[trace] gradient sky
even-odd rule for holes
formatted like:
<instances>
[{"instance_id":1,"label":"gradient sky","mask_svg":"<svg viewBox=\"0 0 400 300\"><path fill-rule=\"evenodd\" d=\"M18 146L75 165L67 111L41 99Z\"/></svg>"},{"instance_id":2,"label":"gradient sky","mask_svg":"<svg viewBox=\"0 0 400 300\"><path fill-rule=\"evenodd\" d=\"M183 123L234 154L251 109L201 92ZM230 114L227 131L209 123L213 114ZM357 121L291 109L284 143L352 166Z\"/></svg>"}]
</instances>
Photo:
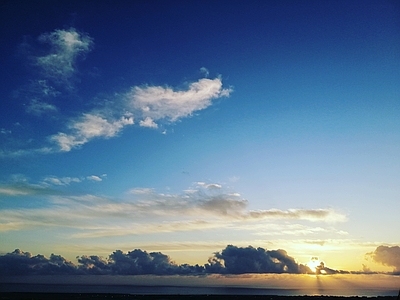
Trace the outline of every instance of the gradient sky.
<instances>
[{"instance_id":1,"label":"gradient sky","mask_svg":"<svg viewBox=\"0 0 400 300\"><path fill-rule=\"evenodd\" d=\"M108 255L117 248L126 251L138 248L167 254L178 263L205 263L212 254L229 244L285 250L299 262L307 263L314 255L334 269L357 271L400 271L400 263L378 262L368 255L381 245L392 247L399 245L400 144L400 6L398 1L207 1L3 1L0 5L0 96L0 253L7 253L17 248L37 254L58 253L72 260L78 255Z\"/></svg>"}]
</instances>

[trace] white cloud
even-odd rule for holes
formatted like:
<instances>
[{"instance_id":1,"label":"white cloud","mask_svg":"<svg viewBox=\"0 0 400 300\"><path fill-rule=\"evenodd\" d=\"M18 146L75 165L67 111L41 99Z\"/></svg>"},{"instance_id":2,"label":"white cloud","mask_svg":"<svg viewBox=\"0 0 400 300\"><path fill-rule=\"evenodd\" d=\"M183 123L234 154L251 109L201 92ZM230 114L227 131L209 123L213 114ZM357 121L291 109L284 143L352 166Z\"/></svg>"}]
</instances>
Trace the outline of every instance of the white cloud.
<instances>
[{"instance_id":1,"label":"white cloud","mask_svg":"<svg viewBox=\"0 0 400 300\"><path fill-rule=\"evenodd\" d=\"M156 128L158 128L158 126L150 117L146 117L145 119L140 121L139 123L141 127Z\"/></svg>"},{"instance_id":2,"label":"white cloud","mask_svg":"<svg viewBox=\"0 0 400 300\"><path fill-rule=\"evenodd\" d=\"M68 186L73 183L80 183L87 180L98 182L102 181L106 175L104 174L100 176L93 175L84 177L72 177L64 176L66 177L48 176L44 177L44 179L38 182L34 183L29 182L29 180L22 175L18 174L19 175L14 175L11 182L7 184L0 184L0 195L11 196L18 197L16 196L37 195L56 195L60 193L53 187L60 186Z\"/></svg>"},{"instance_id":3,"label":"white cloud","mask_svg":"<svg viewBox=\"0 0 400 300\"><path fill-rule=\"evenodd\" d=\"M139 112L144 120L150 118L153 122L159 120L164 119L168 121L174 122L181 118L189 116L196 111L204 109L211 105L211 100L229 95L232 90L223 88L221 78L210 79L204 78L196 82L191 83L187 90L179 91L175 91L169 87L154 86L138 87L134 87L128 95L128 98L134 110Z\"/></svg>"},{"instance_id":4,"label":"white cloud","mask_svg":"<svg viewBox=\"0 0 400 300\"><path fill-rule=\"evenodd\" d=\"M78 147L86 143L87 139L82 140L78 140L77 137L76 137L72 135L68 135L64 133L59 133L50 137L50 140L56 143L57 143L60 148L61 151L65 151L67 152L74 148Z\"/></svg>"},{"instance_id":5,"label":"white cloud","mask_svg":"<svg viewBox=\"0 0 400 300\"><path fill-rule=\"evenodd\" d=\"M337 212L332 209L292 209L286 210L272 209L267 210L257 210L251 211L247 214L246 218L257 219L273 218L280 219L293 219L313 221L336 222L343 222L347 220L346 216Z\"/></svg>"},{"instance_id":6,"label":"white cloud","mask_svg":"<svg viewBox=\"0 0 400 300\"><path fill-rule=\"evenodd\" d=\"M129 115L121 117L119 120L109 120L99 115L88 114L84 114L82 119L72 124L71 128L76 131L78 135L86 139L90 139L96 137L105 137L107 138L115 136L124 126L133 124L133 118Z\"/></svg>"},{"instance_id":7,"label":"white cloud","mask_svg":"<svg viewBox=\"0 0 400 300\"><path fill-rule=\"evenodd\" d=\"M220 189L223 187L219 184L208 184L207 186L206 184L206 188L211 189Z\"/></svg>"},{"instance_id":8,"label":"white cloud","mask_svg":"<svg viewBox=\"0 0 400 300\"><path fill-rule=\"evenodd\" d=\"M29 193L30 192L26 190L22 190L16 187L0 187L0 195L15 196L28 195Z\"/></svg>"},{"instance_id":9,"label":"white cloud","mask_svg":"<svg viewBox=\"0 0 400 300\"><path fill-rule=\"evenodd\" d=\"M37 58L36 61L37 65L41 67L45 76L57 81L64 81L70 78L75 72L75 64L78 57L90 51L93 41L87 34L79 33L73 28L66 30L56 30L50 33L43 34L39 37L39 41L51 45L50 53L46 55Z\"/></svg>"},{"instance_id":10,"label":"white cloud","mask_svg":"<svg viewBox=\"0 0 400 300\"><path fill-rule=\"evenodd\" d=\"M132 194L139 194L137 195L144 194L151 194L153 193L153 189L147 188L134 188L136 189L132 189L127 193Z\"/></svg>"},{"instance_id":11,"label":"white cloud","mask_svg":"<svg viewBox=\"0 0 400 300\"><path fill-rule=\"evenodd\" d=\"M87 176L86 178L87 180L99 182L103 180L101 177L94 175L90 175L92 176Z\"/></svg>"},{"instance_id":12,"label":"white cloud","mask_svg":"<svg viewBox=\"0 0 400 300\"><path fill-rule=\"evenodd\" d=\"M100 106L95 110L84 113L82 117L70 119L66 131L60 131L56 134L51 135L48 139L59 147L37 149L22 151L16 151L8 153L0 150L0 157L13 156L19 156L35 153L49 153L59 151L67 152L80 147L94 138L108 138L116 136L125 126L134 124L134 116L138 118L138 126L157 129L160 121L175 122L182 118L190 116L195 112L207 108L212 104L212 100L222 97L228 97L233 89L223 87L221 77L212 79L203 78L189 84L185 90L176 90L167 86L135 86L127 93L113 99L113 107ZM58 97L63 89L68 89L77 71L77 63L79 58L83 58L93 47L93 40L88 34L80 32L73 28L68 29L59 29L40 35L38 41L49 46L49 49L42 49L46 54L32 58L37 66L42 70L42 77L32 81L25 90L19 92L27 101L26 112L40 116L44 114L57 112L58 108L50 102L51 98ZM206 78L209 74L209 70L203 67L199 70ZM165 128L161 133L166 134Z\"/></svg>"},{"instance_id":13,"label":"white cloud","mask_svg":"<svg viewBox=\"0 0 400 300\"><path fill-rule=\"evenodd\" d=\"M196 82L190 84L188 90L184 91L173 91L172 89L158 86L148 87L134 87L131 92L126 95L128 102L127 104L121 101L120 105L116 105L117 109L104 107L90 113L86 113L81 117L70 122L68 133L60 132L50 137L50 140L58 145L61 151L69 151L82 145L94 138L108 138L116 136L125 126L134 124L134 120L133 115L138 115L141 119L138 126L152 128L158 128L157 120L165 119L171 122L177 121L180 118L189 116L195 111L208 107L213 99L225 96L229 96L231 89L222 89L222 82L220 78L216 78L212 80L203 78ZM125 113L118 119L111 117L106 117L106 115L121 115L121 106Z\"/></svg>"},{"instance_id":14,"label":"white cloud","mask_svg":"<svg viewBox=\"0 0 400 300\"><path fill-rule=\"evenodd\" d=\"M144 213L150 212L153 215L178 214L184 213L190 215L196 215L207 212L209 216L228 218L235 220L247 220L251 221L262 220L275 220L279 219L288 220L305 220L313 222L343 222L347 220L346 216L332 209L295 209L281 210L277 209L259 210L247 210L248 201L242 198L239 193L226 193L221 185L217 184L207 184L203 182L198 182L195 187L187 190L182 194L161 194L152 189L146 188L130 190L130 194L138 196L134 205Z\"/></svg>"},{"instance_id":15,"label":"white cloud","mask_svg":"<svg viewBox=\"0 0 400 300\"><path fill-rule=\"evenodd\" d=\"M42 185L40 184L31 184L27 182L23 181L16 181L10 184L4 184L0 185L0 195L11 196L18 197L16 196L37 195L47 195L54 194L54 191L50 190Z\"/></svg>"},{"instance_id":16,"label":"white cloud","mask_svg":"<svg viewBox=\"0 0 400 300\"><path fill-rule=\"evenodd\" d=\"M54 185L65 186L63 185L68 185L71 183L77 183L81 182L81 179L76 177L64 177L60 178L53 176L49 176L44 179L44 182Z\"/></svg>"},{"instance_id":17,"label":"white cloud","mask_svg":"<svg viewBox=\"0 0 400 300\"><path fill-rule=\"evenodd\" d=\"M61 151L69 151L86 143L94 138L110 138L116 136L124 126L135 124L131 114L127 114L118 119L108 119L100 115L92 114L84 114L82 118L74 121L69 126L71 133L67 134L59 132L59 133L50 137L53 142L57 143Z\"/></svg>"},{"instance_id":18,"label":"white cloud","mask_svg":"<svg viewBox=\"0 0 400 300\"><path fill-rule=\"evenodd\" d=\"M236 193L225 193L222 186L217 194L215 190L210 190L205 186L198 186L187 193L177 194L169 194L157 193L152 189L144 188L131 190L127 195L127 199L117 201L92 195L71 196L49 195L48 207L34 209L6 209L1 211L0 224L18 224L26 228L33 226L45 227L58 226L63 226L80 230L79 237L93 237L106 236L113 232L117 235L140 234L159 232L188 231L203 229L224 228L247 230L252 229L258 232L257 225L262 223L265 230L265 221L284 220L284 221L299 220L326 222L327 218L334 216L336 218L342 215L332 210L321 209L307 210L262 210L263 214L254 215L254 211L247 209L248 201L242 198ZM288 235L291 231L304 235L327 231L320 227L312 228L300 225L294 225L290 227L286 227ZM5 193L14 193L15 190L4 190ZM3 231L9 226L4 225ZM326 232L335 232L330 229Z\"/></svg>"}]
</instances>

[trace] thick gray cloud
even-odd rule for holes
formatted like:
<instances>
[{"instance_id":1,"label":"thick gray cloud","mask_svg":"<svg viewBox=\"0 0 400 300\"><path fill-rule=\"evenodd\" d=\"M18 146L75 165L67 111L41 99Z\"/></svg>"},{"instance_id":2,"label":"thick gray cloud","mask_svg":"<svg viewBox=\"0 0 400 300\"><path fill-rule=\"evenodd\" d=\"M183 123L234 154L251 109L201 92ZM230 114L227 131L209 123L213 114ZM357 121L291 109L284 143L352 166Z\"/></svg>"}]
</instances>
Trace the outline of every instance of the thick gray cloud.
<instances>
[{"instance_id":1,"label":"thick gray cloud","mask_svg":"<svg viewBox=\"0 0 400 300\"><path fill-rule=\"evenodd\" d=\"M48 258L42 255L33 256L28 252L24 252L18 249L10 253L0 256L0 275L45 275L76 274L99 275L103 274L116 275L187 275L212 274L277 273L312 273L309 268L298 263L283 250L266 250L262 248L256 248L250 247L244 248L228 245L225 249L214 254L204 266L184 264L179 265L172 261L170 257L160 252L149 252L138 249L125 253L120 250L116 250L106 258L94 255L77 257L78 264L71 263L61 256L53 254Z\"/></svg>"},{"instance_id":2,"label":"thick gray cloud","mask_svg":"<svg viewBox=\"0 0 400 300\"><path fill-rule=\"evenodd\" d=\"M372 257L373 260L377 262L387 266L394 267L394 273L399 274L400 274L400 247L398 246L386 246L380 245L382 246L377 247L375 251L367 254L368 256Z\"/></svg>"},{"instance_id":3,"label":"thick gray cloud","mask_svg":"<svg viewBox=\"0 0 400 300\"><path fill-rule=\"evenodd\" d=\"M281 249L277 250L266 250L262 248L256 248L249 246L245 248L229 245L220 252L215 253L215 255L206 266L206 270L211 272L231 274L258 273L313 273L307 266L296 263L293 257L289 256L286 251Z\"/></svg>"},{"instance_id":4,"label":"thick gray cloud","mask_svg":"<svg viewBox=\"0 0 400 300\"><path fill-rule=\"evenodd\" d=\"M12 252L0 257L0 275L10 276L11 275L52 275L73 274L77 274L80 272L73 263L69 262L61 256L52 254L49 258L39 254L40 255L33 256L28 252L24 252L18 249L17 249Z\"/></svg>"}]
</instances>

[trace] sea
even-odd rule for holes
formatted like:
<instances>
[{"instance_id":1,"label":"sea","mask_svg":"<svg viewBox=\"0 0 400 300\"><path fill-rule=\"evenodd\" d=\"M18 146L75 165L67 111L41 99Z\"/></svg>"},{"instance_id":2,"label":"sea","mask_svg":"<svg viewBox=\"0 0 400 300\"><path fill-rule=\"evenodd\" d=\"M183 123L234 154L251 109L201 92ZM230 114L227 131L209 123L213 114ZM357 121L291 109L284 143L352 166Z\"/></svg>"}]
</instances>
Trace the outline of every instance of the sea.
<instances>
[{"instance_id":1,"label":"sea","mask_svg":"<svg viewBox=\"0 0 400 300\"><path fill-rule=\"evenodd\" d=\"M384 296L397 296L400 290L366 289L342 289L321 289L317 290L297 289L287 289L281 288L277 289L265 288L220 287L198 287L176 286L143 286L121 285L99 285L93 284L89 285L79 284L37 284L15 283L0 283L0 292L6 293L11 292L38 293L75 293L118 294L143 295L267 295L290 296L347 296L371 297Z\"/></svg>"}]
</instances>

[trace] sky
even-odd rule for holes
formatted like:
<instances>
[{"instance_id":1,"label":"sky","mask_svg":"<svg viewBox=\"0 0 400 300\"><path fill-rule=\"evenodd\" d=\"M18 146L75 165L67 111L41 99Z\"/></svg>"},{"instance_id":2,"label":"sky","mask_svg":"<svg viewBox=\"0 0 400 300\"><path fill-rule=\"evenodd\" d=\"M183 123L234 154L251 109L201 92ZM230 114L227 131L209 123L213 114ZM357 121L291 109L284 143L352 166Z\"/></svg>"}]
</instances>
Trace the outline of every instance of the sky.
<instances>
[{"instance_id":1,"label":"sky","mask_svg":"<svg viewBox=\"0 0 400 300\"><path fill-rule=\"evenodd\" d=\"M229 274L256 273L302 273L322 271L329 274L344 272L399 274L400 270L399 210L400 182L400 4L396 1L117 1L44 1L2 1L0 5L0 96L0 259L4 274L15 264L67 264L72 271L86 273L95 266L99 273L121 274L117 257L131 259L137 255L164 262L159 272L197 272Z\"/></svg>"}]
</instances>

